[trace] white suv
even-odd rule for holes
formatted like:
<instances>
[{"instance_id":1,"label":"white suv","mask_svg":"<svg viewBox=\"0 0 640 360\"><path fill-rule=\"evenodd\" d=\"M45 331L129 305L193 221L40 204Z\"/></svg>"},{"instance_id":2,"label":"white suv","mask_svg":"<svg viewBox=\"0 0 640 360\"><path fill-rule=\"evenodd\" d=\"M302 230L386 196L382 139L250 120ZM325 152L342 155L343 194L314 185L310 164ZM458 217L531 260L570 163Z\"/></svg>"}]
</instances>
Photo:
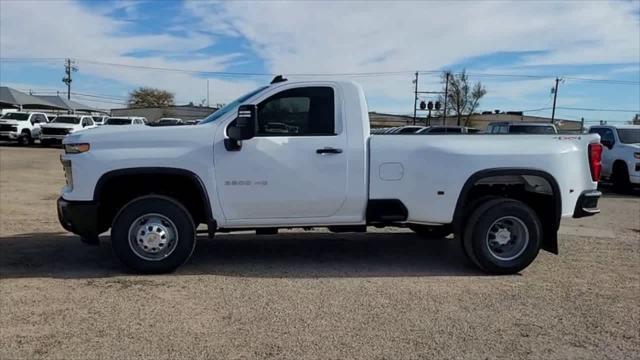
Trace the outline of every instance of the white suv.
<instances>
[{"instance_id":1,"label":"white suv","mask_svg":"<svg viewBox=\"0 0 640 360\"><path fill-rule=\"evenodd\" d=\"M590 127L589 133L596 133L600 135L603 147L602 162L602 176L610 178L614 185L619 190L626 190L633 184L640 184L640 125L600 125Z\"/></svg>"},{"instance_id":2,"label":"white suv","mask_svg":"<svg viewBox=\"0 0 640 360\"><path fill-rule=\"evenodd\" d=\"M34 140L39 138L41 133L40 124L46 124L48 120L46 115L44 113L34 112L10 112L0 117L0 139L4 140L15 141L22 145L26 145L33 144Z\"/></svg>"},{"instance_id":3,"label":"white suv","mask_svg":"<svg viewBox=\"0 0 640 360\"><path fill-rule=\"evenodd\" d=\"M41 143L43 145L48 145L54 142L60 143L65 136L76 131L84 129L93 128L97 126L91 116L69 115L60 115L49 123L42 126Z\"/></svg>"}]
</instances>

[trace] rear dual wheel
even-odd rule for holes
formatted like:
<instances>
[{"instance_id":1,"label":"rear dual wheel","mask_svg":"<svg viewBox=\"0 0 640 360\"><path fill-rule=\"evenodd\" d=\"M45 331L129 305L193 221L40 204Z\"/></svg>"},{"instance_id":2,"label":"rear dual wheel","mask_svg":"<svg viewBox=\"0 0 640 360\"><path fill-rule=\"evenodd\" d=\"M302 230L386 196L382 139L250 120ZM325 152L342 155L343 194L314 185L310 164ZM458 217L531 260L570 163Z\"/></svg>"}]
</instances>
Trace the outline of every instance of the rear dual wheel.
<instances>
[{"instance_id":1,"label":"rear dual wheel","mask_svg":"<svg viewBox=\"0 0 640 360\"><path fill-rule=\"evenodd\" d=\"M479 205L468 218L462 240L465 253L470 260L483 271L494 274L511 274L516 273L524 269L537 257L542 241L542 227L537 214L527 205L520 201L503 198L489 200Z\"/></svg>"}]
</instances>

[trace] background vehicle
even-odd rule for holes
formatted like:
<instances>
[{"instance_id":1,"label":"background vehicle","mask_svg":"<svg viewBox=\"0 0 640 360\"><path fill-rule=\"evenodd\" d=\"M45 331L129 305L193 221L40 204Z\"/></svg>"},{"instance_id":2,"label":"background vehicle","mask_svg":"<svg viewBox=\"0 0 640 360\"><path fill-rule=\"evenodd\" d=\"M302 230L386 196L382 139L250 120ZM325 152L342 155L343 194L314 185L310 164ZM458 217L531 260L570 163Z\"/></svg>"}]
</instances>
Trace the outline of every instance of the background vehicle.
<instances>
[{"instance_id":1,"label":"background vehicle","mask_svg":"<svg viewBox=\"0 0 640 360\"><path fill-rule=\"evenodd\" d=\"M152 125L161 126L165 126L182 125L184 124L182 120L178 118L162 118Z\"/></svg>"},{"instance_id":2,"label":"background vehicle","mask_svg":"<svg viewBox=\"0 0 640 360\"><path fill-rule=\"evenodd\" d=\"M100 126L104 124L104 123L108 117L106 116L92 116L92 118L94 121L95 125Z\"/></svg>"},{"instance_id":3,"label":"background vehicle","mask_svg":"<svg viewBox=\"0 0 640 360\"><path fill-rule=\"evenodd\" d=\"M45 146L55 142L61 142L64 137L69 134L83 129L94 128L96 126L91 116L69 115L59 115L56 119L51 122L41 126L41 144Z\"/></svg>"},{"instance_id":4,"label":"background vehicle","mask_svg":"<svg viewBox=\"0 0 640 360\"><path fill-rule=\"evenodd\" d=\"M466 127L456 126L431 126L420 130L415 133L420 134L445 134L449 133L453 134L458 133L478 133L479 131L478 129Z\"/></svg>"},{"instance_id":5,"label":"background vehicle","mask_svg":"<svg viewBox=\"0 0 640 360\"><path fill-rule=\"evenodd\" d=\"M140 117L110 117L105 120L104 126L105 125L109 126L116 125L144 125L145 123L144 119Z\"/></svg>"},{"instance_id":6,"label":"background vehicle","mask_svg":"<svg viewBox=\"0 0 640 360\"><path fill-rule=\"evenodd\" d=\"M455 233L470 261L486 272L499 274L516 273L531 264L541 248L557 254L557 232L562 216L583 217L597 213L601 145L596 135L559 138L555 136L526 136L440 135L426 140L420 136L371 136L364 92L360 86L350 81L322 81L292 82L282 81L249 93L209 116L198 126L142 128L105 127L69 135L64 141L66 154L61 157L67 180L57 204L61 226L81 236L85 242L97 243L99 234L111 228L111 243L117 257L132 270L154 273L171 271L187 260L195 248L196 225L206 223L210 237L217 231L249 230L268 231L279 228L325 226L334 231L366 231L366 225L408 227L423 237L440 237ZM296 134L269 134L263 130L266 124L277 120L298 127Z\"/></svg>"},{"instance_id":7,"label":"background vehicle","mask_svg":"<svg viewBox=\"0 0 640 360\"><path fill-rule=\"evenodd\" d=\"M523 123L515 122L517 123L503 122L495 122L489 124L486 129L485 133L500 134L558 134L557 129L554 124L536 123Z\"/></svg>"},{"instance_id":8,"label":"background vehicle","mask_svg":"<svg viewBox=\"0 0 640 360\"><path fill-rule=\"evenodd\" d=\"M372 134L412 134L417 132L426 128L427 127L421 126L402 126L404 127L381 128L371 129L370 132Z\"/></svg>"},{"instance_id":9,"label":"background vehicle","mask_svg":"<svg viewBox=\"0 0 640 360\"><path fill-rule=\"evenodd\" d=\"M604 146L602 157L602 176L610 179L618 190L623 191L628 190L632 184L640 184L640 125L621 125L617 126L609 125L590 126L589 133L596 133L600 135L602 145Z\"/></svg>"},{"instance_id":10,"label":"background vehicle","mask_svg":"<svg viewBox=\"0 0 640 360\"><path fill-rule=\"evenodd\" d=\"M16 141L22 145L26 145L33 144L34 140L40 138L41 130L41 124L47 124L47 118L44 113L34 112L10 112L0 117L0 140Z\"/></svg>"}]
</instances>

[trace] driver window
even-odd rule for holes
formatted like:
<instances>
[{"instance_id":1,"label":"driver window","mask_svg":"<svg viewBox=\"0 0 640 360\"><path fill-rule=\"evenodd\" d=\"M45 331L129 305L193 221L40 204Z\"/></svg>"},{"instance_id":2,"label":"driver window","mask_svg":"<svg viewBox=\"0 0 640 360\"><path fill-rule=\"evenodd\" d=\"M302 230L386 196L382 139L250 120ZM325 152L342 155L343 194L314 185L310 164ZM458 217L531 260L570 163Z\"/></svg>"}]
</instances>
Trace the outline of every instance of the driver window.
<instances>
[{"instance_id":1,"label":"driver window","mask_svg":"<svg viewBox=\"0 0 640 360\"><path fill-rule=\"evenodd\" d=\"M334 92L331 87L305 87L283 91L265 100L258 105L258 127L257 136L320 136L335 135L335 121Z\"/></svg>"}]
</instances>

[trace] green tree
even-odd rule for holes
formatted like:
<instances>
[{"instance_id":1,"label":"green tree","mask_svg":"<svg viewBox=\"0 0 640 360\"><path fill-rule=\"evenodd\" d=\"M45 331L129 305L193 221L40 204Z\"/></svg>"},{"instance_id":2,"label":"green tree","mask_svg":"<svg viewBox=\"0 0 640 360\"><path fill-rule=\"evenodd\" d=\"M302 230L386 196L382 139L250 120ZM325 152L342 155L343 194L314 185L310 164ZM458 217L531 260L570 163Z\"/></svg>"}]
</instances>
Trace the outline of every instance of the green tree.
<instances>
[{"instance_id":1,"label":"green tree","mask_svg":"<svg viewBox=\"0 0 640 360\"><path fill-rule=\"evenodd\" d=\"M461 124L462 117L465 117L464 126L469 126L470 118L471 114L476 110L479 105L481 98L486 95L487 91L480 81L471 84L465 70L458 74L453 74L449 71L443 72L441 76L442 80L442 88L443 94L447 90L448 93L446 97L447 105L447 113L453 113L457 118L457 125ZM440 95L440 102L444 104L444 96ZM446 86L447 78L448 73L448 86Z\"/></svg>"},{"instance_id":2,"label":"green tree","mask_svg":"<svg viewBox=\"0 0 640 360\"><path fill-rule=\"evenodd\" d=\"M174 105L174 94L165 90L146 87L141 87L129 93L128 107L132 108L149 107L165 107Z\"/></svg>"}]
</instances>

